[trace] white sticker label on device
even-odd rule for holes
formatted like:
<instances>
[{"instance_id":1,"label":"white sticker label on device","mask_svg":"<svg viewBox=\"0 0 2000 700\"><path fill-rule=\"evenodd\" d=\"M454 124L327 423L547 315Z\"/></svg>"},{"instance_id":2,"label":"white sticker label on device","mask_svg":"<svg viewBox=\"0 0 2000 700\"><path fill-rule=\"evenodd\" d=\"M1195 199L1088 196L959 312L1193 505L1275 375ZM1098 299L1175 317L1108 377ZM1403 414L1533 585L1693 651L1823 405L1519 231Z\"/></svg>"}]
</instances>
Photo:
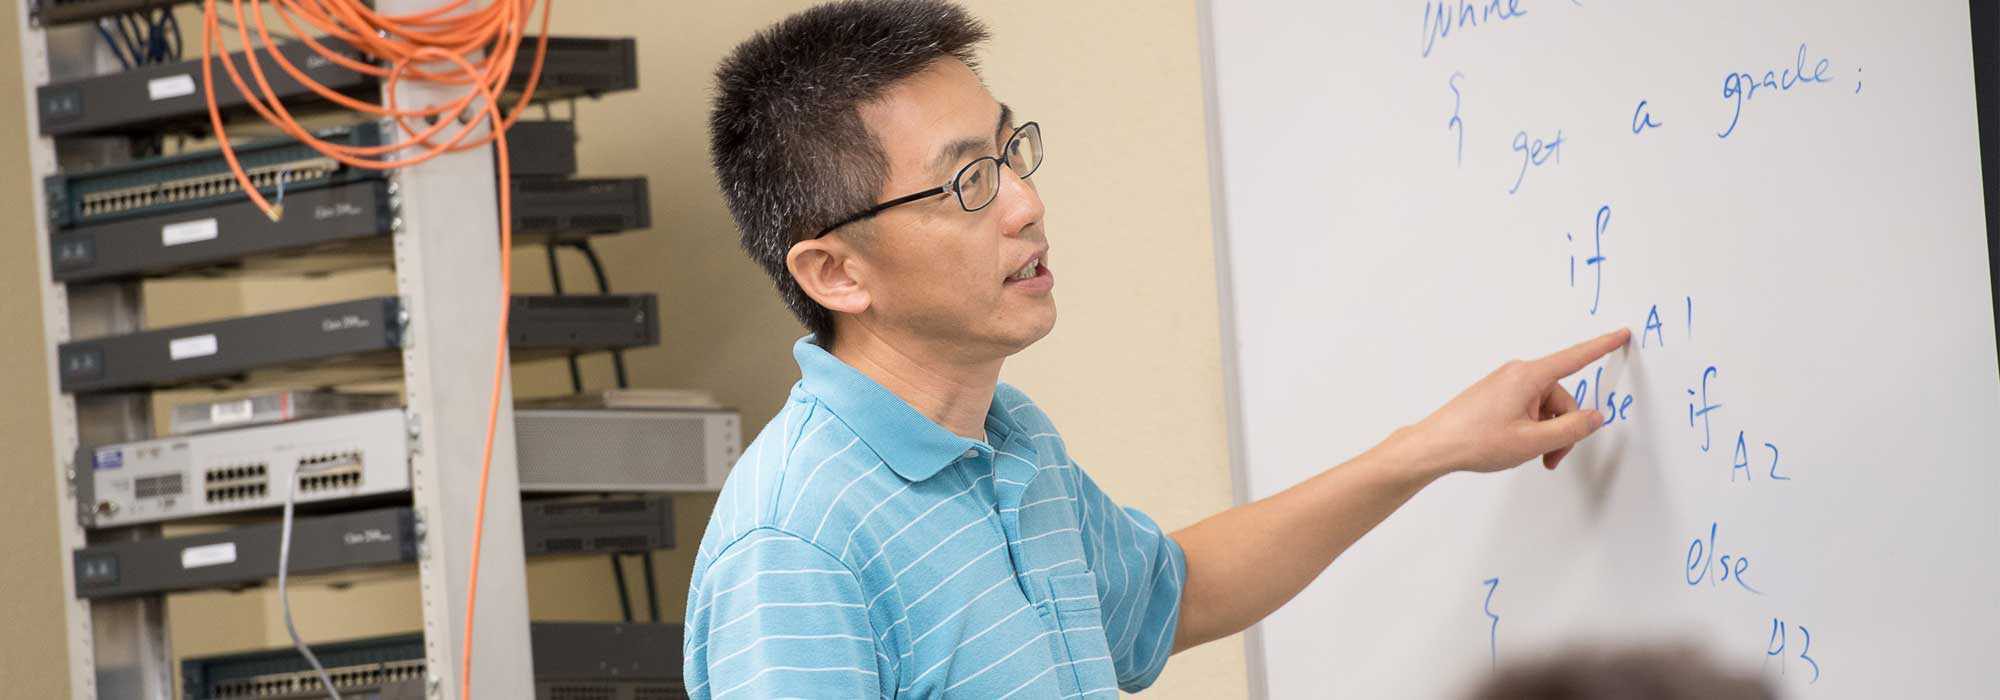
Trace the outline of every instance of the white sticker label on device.
<instances>
[{"instance_id":1,"label":"white sticker label on device","mask_svg":"<svg viewBox=\"0 0 2000 700\"><path fill-rule=\"evenodd\" d=\"M218 425L232 424L250 420L253 416L253 404L250 398L236 401L219 402L211 405L210 416L211 423Z\"/></svg>"},{"instance_id":2,"label":"white sticker label on device","mask_svg":"<svg viewBox=\"0 0 2000 700\"><path fill-rule=\"evenodd\" d=\"M154 101L177 97L181 97L194 94L196 89L195 83L190 74L183 74L153 79L147 83L149 98Z\"/></svg>"},{"instance_id":3,"label":"white sticker label on device","mask_svg":"<svg viewBox=\"0 0 2000 700\"><path fill-rule=\"evenodd\" d=\"M220 543L186 548L181 554L181 562L184 569L189 569L235 563L237 556L235 543L231 542Z\"/></svg>"},{"instance_id":4,"label":"white sticker label on device","mask_svg":"<svg viewBox=\"0 0 2000 700\"><path fill-rule=\"evenodd\" d=\"M212 355L216 353L218 349L217 337L213 333L171 340L169 346L170 358L175 361Z\"/></svg>"},{"instance_id":5,"label":"white sticker label on device","mask_svg":"<svg viewBox=\"0 0 2000 700\"><path fill-rule=\"evenodd\" d=\"M169 224L162 227L162 245L168 247L218 238L218 224L216 219L210 218L199 220Z\"/></svg>"}]
</instances>

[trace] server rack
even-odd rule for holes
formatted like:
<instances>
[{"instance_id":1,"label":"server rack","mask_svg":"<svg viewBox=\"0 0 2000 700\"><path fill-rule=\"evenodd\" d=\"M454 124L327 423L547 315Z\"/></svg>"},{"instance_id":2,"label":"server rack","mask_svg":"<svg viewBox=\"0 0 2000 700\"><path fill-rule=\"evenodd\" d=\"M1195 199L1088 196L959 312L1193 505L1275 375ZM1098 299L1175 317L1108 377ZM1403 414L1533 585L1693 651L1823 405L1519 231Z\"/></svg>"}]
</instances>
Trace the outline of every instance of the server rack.
<instances>
[{"instance_id":1,"label":"server rack","mask_svg":"<svg viewBox=\"0 0 2000 700\"><path fill-rule=\"evenodd\" d=\"M405 388L411 495L409 503L422 601L423 686L429 698L461 697L460 663L474 506L473 490L458 487L477 480L482 446L462 436L484 434L491 367L465 359L490 357L498 331L500 258L492 150L470 149L397 171L363 195L400 198L391 244L401 322L400 362ZM64 551L162 536L158 523L97 530L84 527L74 493L87 465L76 462L82 447L147 439L153 425L149 397L141 392L66 392L57 349L70 341L141 331L146 308L136 279L113 279L72 286L45 269L40 276L45 367L51 412L59 539ZM76 559L62 558L68 684L75 698L168 698L174 696L165 599L161 593L100 600L78 594ZM91 251L77 247L59 251L46 189L64 159L80 153L49 136L38 110L37 90L61 80L110 70L113 65L87 24L61 24L146 3L135 0L72 1L24 0L14 3L21 47L31 172L36 186L33 212L16 214L34 240L36 259L48 261ZM533 687L527 606L521 504L515 498L493 498L486 506L476 641L479 683L486 688ZM520 491L515 467L511 385L502 384L489 492L509 495ZM399 104L439 102L450 89L407 82L396 87ZM377 11L398 15L436 7L441 0L378 0ZM553 88L591 94L624 86L570 85ZM123 160L106 147L84 155L101 163ZM588 57L594 61L631 61L627 53Z\"/></svg>"}]
</instances>

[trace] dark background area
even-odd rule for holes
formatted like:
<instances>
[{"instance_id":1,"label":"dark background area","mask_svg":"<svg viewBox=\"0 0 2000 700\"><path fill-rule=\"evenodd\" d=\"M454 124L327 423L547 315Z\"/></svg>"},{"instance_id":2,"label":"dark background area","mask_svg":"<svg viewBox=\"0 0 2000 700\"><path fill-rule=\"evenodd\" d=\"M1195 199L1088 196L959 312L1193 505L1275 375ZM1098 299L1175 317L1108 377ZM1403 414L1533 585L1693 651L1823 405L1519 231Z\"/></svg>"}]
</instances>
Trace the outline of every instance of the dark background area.
<instances>
[{"instance_id":1,"label":"dark background area","mask_svg":"<svg viewBox=\"0 0 2000 700\"><path fill-rule=\"evenodd\" d=\"M2000 332L2000 234L1995 222L2000 220L2000 3L1993 0L1973 0L1970 4L1970 20L1975 73L1975 81L1988 244L1989 263L1994 299L1996 330ZM1996 341L2000 343L2000 333L1996 332Z\"/></svg>"}]
</instances>

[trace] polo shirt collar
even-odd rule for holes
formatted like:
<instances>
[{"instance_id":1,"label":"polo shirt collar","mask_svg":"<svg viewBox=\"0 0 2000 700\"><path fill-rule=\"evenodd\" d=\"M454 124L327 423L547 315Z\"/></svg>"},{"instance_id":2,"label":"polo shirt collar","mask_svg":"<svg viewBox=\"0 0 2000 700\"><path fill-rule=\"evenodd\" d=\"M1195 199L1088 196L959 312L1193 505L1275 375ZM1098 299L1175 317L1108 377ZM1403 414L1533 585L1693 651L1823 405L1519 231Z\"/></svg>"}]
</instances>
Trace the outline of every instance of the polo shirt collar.
<instances>
[{"instance_id":1,"label":"polo shirt collar","mask_svg":"<svg viewBox=\"0 0 2000 700\"><path fill-rule=\"evenodd\" d=\"M802 374L801 384L876 453L897 474L908 481L924 481L970 453L991 457L993 449L988 443L959 436L930 420L901 398L819 346L811 334L796 341L793 352ZM1013 424L1000 405L996 389L994 406L990 408L986 424L990 431L997 426L1005 433L1012 433ZM992 436L997 440L1005 440L1000 434Z\"/></svg>"}]
</instances>

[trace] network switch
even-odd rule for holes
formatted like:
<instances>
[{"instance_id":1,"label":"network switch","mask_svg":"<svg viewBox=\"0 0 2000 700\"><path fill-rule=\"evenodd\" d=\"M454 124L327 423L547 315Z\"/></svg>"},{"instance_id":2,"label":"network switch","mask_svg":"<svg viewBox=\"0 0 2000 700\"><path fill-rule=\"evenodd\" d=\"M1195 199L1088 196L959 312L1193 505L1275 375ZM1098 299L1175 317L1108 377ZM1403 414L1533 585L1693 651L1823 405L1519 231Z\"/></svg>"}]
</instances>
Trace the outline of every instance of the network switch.
<instances>
[{"instance_id":1,"label":"network switch","mask_svg":"<svg viewBox=\"0 0 2000 700\"><path fill-rule=\"evenodd\" d=\"M507 130L510 173L515 178L564 178L573 176L578 169L575 149L577 134L573 120L519 120Z\"/></svg>"},{"instance_id":2,"label":"network switch","mask_svg":"<svg viewBox=\"0 0 2000 700\"><path fill-rule=\"evenodd\" d=\"M567 409L525 409L516 411L517 466L524 492L595 492L618 491L695 492L719 490L740 451L739 414L729 409L644 410Z\"/></svg>"},{"instance_id":3,"label":"network switch","mask_svg":"<svg viewBox=\"0 0 2000 700\"><path fill-rule=\"evenodd\" d=\"M403 325L396 297L377 297L306 308L71 342L58 347L58 365L62 391L76 393L161 388L200 383L227 383L255 372L340 369L360 371L347 379L359 381L398 367ZM654 294L624 295L516 296L509 326L515 360L658 344L659 334Z\"/></svg>"},{"instance_id":4,"label":"network switch","mask_svg":"<svg viewBox=\"0 0 2000 700\"><path fill-rule=\"evenodd\" d=\"M203 84L202 61L198 59L143 66L97 76L52 83L36 88L37 106L42 136L62 136L150 133L171 127L205 131L210 127ZM277 52L314 82L347 97L368 101L379 98L379 83L315 53L311 47L300 42L281 45ZM266 80L278 95L319 97L285 71L277 68L268 53L258 52ZM217 106L232 116L248 107L220 65L212 68ZM331 41L328 49L349 60L366 61L362 51ZM227 55L249 82L248 67L243 51Z\"/></svg>"},{"instance_id":5,"label":"network switch","mask_svg":"<svg viewBox=\"0 0 2000 700\"><path fill-rule=\"evenodd\" d=\"M577 352L657 345L659 341L656 296L651 294L581 294L577 295L517 295L513 297L508 331L510 348L522 352L547 351Z\"/></svg>"},{"instance_id":6,"label":"network switch","mask_svg":"<svg viewBox=\"0 0 2000 700\"><path fill-rule=\"evenodd\" d=\"M79 598L95 599L210 588L232 588L256 584L275 577L282 532L278 522L232 528L225 531L169 538L101 543L73 552L75 589ZM406 506L296 518L292 535L289 573L303 575L348 570L361 567L412 562L416 557L413 510Z\"/></svg>"},{"instance_id":7,"label":"network switch","mask_svg":"<svg viewBox=\"0 0 2000 700\"><path fill-rule=\"evenodd\" d=\"M661 623L531 622L529 634L536 700L669 700L687 697L682 682L682 625ZM241 698L297 699L326 697L315 674L293 647L284 647L182 660L183 697L189 700L234 700ZM422 634L404 634L314 645L312 649L343 696L415 700L425 696L426 659Z\"/></svg>"},{"instance_id":8,"label":"network switch","mask_svg":"<svg viewBox=\"0 0 2000 700\"><path fill-rule=\"evenodd\" d=\"M280 274L321 273L387 264L392 254L392 224L398 212L384 180L345 183L286 195L287 216L274 222L247 199L239 198L185 211L84 225L53 233L50 249L52 278L65 284L234 270ZM516 245L566 242L650 227L645 178L542 182L517 189L513 212Z\"/></svg>"},{"instance_id":9,"label":"network switch","mask_svg":"<svg viewBox=\"0 0 2000 700\"><path fill-rule=\"evenodd\" d=\"M85 392L164 387L235 376L256 370L305 366L348 360L367 360L393 367L393 352L401 347L402 325L395 297L377 297L267 314L257 315L66 343L58 347L60 381L64 392Z\"/></svg>"},{"instance_id":10,"label":"network switch","mask_svg":"<svg viewBox=\"0 0 2000 700\"><path fill-rule=\"evenodd\" d=\"M106 527L275 508L284 503L288 481L296 481L301 507L320 502L397 493L408 489L408 428L401 409L381 410L79 449L76 459L80 472L76 484L79 518L86 527ZM517 472L523 493L606 493L718 490L739 449L736 413L723 410L521 410L516 412ZM529 500L522 510L546 536L529 546L550 552L672 546L671 518L665 507L613 500L559 501ZM590 538L572 544L561 531L581 522L593 523ZM623 529L601 530L612 523Z\"/></svg>"},{"instance_id":11,"label":"network switch","mask_svg":"<svg viewBox=\"0 0 2000 700\"><path fill-rule=\"evenodd\" d=\"M73 552L76 595L87 600L216 588L240 588L262 584L276 577L277 555L282 535L280 523L262 523L195 535L97 544ZM673 547L671 501L667 496L577 500L528 500L522 504L524 549L529 556L642 552ZM289 573L307 575L412 563L417 559L415 517L408 505L352 512L297 517L293 527Z\"/></svg>"},{"instance_id":12,"label":"network switch","mask_svg":"<svg viewBox=\"0 0 2000 700\"><path fill-rule=\"evenodd\" d=\"M64 392L85 392L164 387L237 375L260 369L294 367L374 355L373 361L394 366L394 351L401 347L402 326L396 297L377 297L267 314L257 315L66 343L58 347L59 378Z\"/></svg>"},{"instance_id":13,"label":"network switch","mask_svg":"<svg viewBox=\"0 0 2000 700\"><path fill-rule=\"evenodd\" d=\"M48 218L53 230L67 230L84 225L176 213L231 202L245 196L224 155L217 149L143 160L79 173L56 174L45 179ZM253 185L268 198L276 200L281 189L289 195L352 182L386 178L385 171L351 167L322 154L297 140L286 138L246 143L236 148L236 158ZM313 134L319 139L347 146L363 147L383 144L385 126L374 121L325 129ZM214 236L213 227L190 226L183 230L161 234L180 242L193 242Z\"/></svg>"},{"instance_id":14,"label":"network switch","mask_svg":"<svg viewBox=\"0 0 2000 700\"><path fill-rule=\"evenodd\" d=\"M55 282L84 283L243 267L281 272L326 272L380 264L391 256L389 233L397 212L385 180L368 180L286 193L287 215L275 222L242 195L193 209L82 225L51 232L50 271Z\"/></svg>"},{"instance_id":15,"label":"network switch","mask_svg":"<svg viewBox=\"0 0 2000 700\"><path fill-rule=\"evenodd\" d=\"M673 515L670 497L662 495L650 495L637 498L578 498L526 500L522 503L525 552L530 555L611 552L640 552L674 547Z\"/></svg>"},{"instance_id":16,"label":"network switch","mask_svg":"<svg viewBox=\"0 0 2000 700\"><path fill-rule=\"evenodd\" d=\"M55 25L109 17L134 11L170 6L176 4L193 2L193 0L28 0L31 18L40 25Z\"/></svg>"},{"instance_id":17,"label":"network switch","mask_svg":"<svg viewBox=\"0 0 2000 700\"><path fill-rule=\"evenodd\" d=\"M401 396L389 393L349 393L321 390L281 390L254 394L238 398L191 402L174 405L170 415L170 433L179 435L397 407L401 405Z\"/></svg>"},{"instance_id":18,"label":"network switch","mask_svg":"<svg viewBox=\"0 0 2000 700\"><path fill-rule=\"evenodd\" d=\"M270 508L284 503L289 489L295 489L297 503L305 505L401 492L410 488L407 427L402 409L390 409L232 430L79 449L76 462L81 472L76 481L79 518L84 526L98 528Z\"/></svg>"},{"instance_id":19,"label":"network switch","mask_svg":"<svg viewBox=\"0 0 2000 700\"><path fill-rule=\"evenodd\" d=\"M516 234L570 240L593 234L610 233L649 228L651 224L648 183L645 177L577 179L516 178L513 182Z\"/></svg>"},{"instance_id":20,"label":"network switch","mask_svg":"<svg viewBox=\"0 0 2000 700\"><path fill-rule=\"evenodd\" d=\"M147 133L166 131L202 133L210 129L206 96L202 91L202 60L196 59L44 85L36 90L42 136L63 136ZM633 38L550 37L533 99L540 101L592 96L635 89L638 85L636 43ZM275 50L314 81L337 93L371 102L380 93L380 81L325 58L303 43L284 43ZM338 106L275 67L267 51L258 54L273 92L292 114L309 115ZM510 75L505 97L517 96L526 84L533 63L537 37L525 37ZM213 70L217 105L231 117L248 111L241 95L219 66ZM330 51L357 61L366 60L362 53L336 40L321 39ZM248 63L241 51L228 55L243 73Z\"/></svg>"}]
</instances>

